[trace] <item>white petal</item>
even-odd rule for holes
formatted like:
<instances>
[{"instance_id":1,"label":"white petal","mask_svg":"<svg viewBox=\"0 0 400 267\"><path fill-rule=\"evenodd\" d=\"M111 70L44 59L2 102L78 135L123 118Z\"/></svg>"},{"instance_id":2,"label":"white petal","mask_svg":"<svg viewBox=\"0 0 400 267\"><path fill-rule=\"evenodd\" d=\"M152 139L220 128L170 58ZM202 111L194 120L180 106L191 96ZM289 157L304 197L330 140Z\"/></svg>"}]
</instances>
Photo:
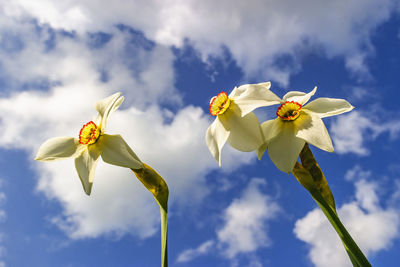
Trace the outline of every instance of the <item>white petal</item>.
<instances>
[{"instance_id":1,"label":"white petal","mask_svg":"<svg viewBox=\"0 0 400 267\"><path fill-rule=\"evenodd\" d=\"M101 117L101 124L100 122L101 131L104 132L108 119L108 118L122 103L125 97L121 96L120 97L121 93L116 93L102 100L98 101L95 105L96 110L98 111Z\"/></svg>"},{"instance_id":2,"label":"white petal","mask_svg":"<svg viewBox=\"0 0 400 267\"><path fill-rule=\"evenodd\" d=\"M278 135L282 129L281 125L282 121L280 118L276 118L276 119L263 122L261 125L262 132L264 137L264 141L268 143L270 140Z\"/></svg>"},{"instance_id":3,"label":"white petal","mask_svg":"<svg viewBox=\"0 0 400 267\"><path fill-rule=\"evenodd\" d=\"M298 91L290 91L284 95L282 99L284 101L292 101L287 99L289 99L295 97L301 97L306 95L306 93Z\"/></svg>"},{"instance_id":4,"label":"white petal","mask_svg":"<svg viewBox=\"0 0 400 267\"><path fill-rule=\"evenodd\" d=\"M259 86L264 88L265 89L269 90L271 86L271 83L269 82L263 82L265 83L251 84L247 84L237 87L235 87L229 95L229 98L234 98L238 97L243 94L244 90L245 92L249 86Z\"/></svg>"},{"instance_id":5,"label":"white petal","mask_svg":"<svg viewBox=\"0 0 400 267\"><path fill-rule=\"evenodd\" d=\"M302 112L297 120L301 120L303 123L297 127L297 132L296 136L304 140L308 143L313 145L323 150L330 152L334 151L331 139L327 130L323 122L320 117L316 114L305 109L303 109Z\"/></svg>"},{"instance_id":6,"label":"white petal","mask_svg":"<svg viewBox=\"0 0 400 267\"><path fill-rule=\"evenodd\" d=\"M302 105L303 105L308 102L310 98L314 95L317 89L317 87L315 87L312 91L306 94L307 93L296 91L291 91L286 94L283 98L282 100L286 102L287 101L293 101L301 104Z\"/></svg>"},{"instance_id":7,"label":"white petal","mask_svg":"<svg viewBox=\"0 0 400 267\"><path fill-rule=\"evenodd\" d=\"M104 134L99 138L98 142L101 149L101 156L103 160L107 163L123 167L134 169L139 169L143 168L143 164L137 156L132 150L129 146L120 135L110 135Z\"/></svg>"},{"instance_id":8,"label":"white petal","mask_svg":"<svg viewBox=\"0 0 400 267\"><path fill-rule=\"evenodd\" d=\"M109 109L118 98L120 97L121 93L118 92L95 103L95 107L101 116L105 116L106 113L109 112Z\"/></svg>"},{"instance_id":9,"label":"white petal","mask_svg":"<svg viewBox=\"0 0 400 267\"><path fill-rule=\"evenodd\" d=\"M351 111L354 108L350 103L343 99L327 98L319 98L315 100L304 106L304 109L307 109L315 113L321 118L332 116Z\"/></svg>"},{"instance_id":10,"label":"white petal","mask_svg":"<svg viewBox=\"0 0 400 267\"><path fill-rule=\"evenodd\" d=\"M97 144L88 145L76 159L75 157L75 167L77 171L83 187L86 194L90 195L94 177L96 167L100 153L100 151L96 145Z\"/></svg>"},{"instance_id":11,"label":"white petal","mask_svg":"<svg viewBox=\"0 0 400 267\"><path fill-rule=\"evenodd\" d=\"M102 122L102 118L103 118L99 112L93 119L93 122L98 126L100 125L101 127ZM105 128L104 126L103 128Z\"/></svg>"},{"instance_id":12,"label":"white petal","mask_svg":"<svg viewBox=\"0 0 400 267\"><path fill-rule=\"evenodd\" d=\"M268 153L271 159L278 169L284 172L288 173L292 172L294 166L305 143L302 139L295 137L296 128L295 130L295 124L290 122L281 122L280 124L281 130L279 134L268 143Z\"/></svg>"},{"instance_id":13,"label":"white petal","mask_svg":"<svg viewBox=\"0 0 400 267\"><path fill-rule=\"evenodd\" d=\"M78 140L74 138L70 137L57 137L48 140L41 145L37 154L35 160L44 161L50 161L63 159L75 156L80 153L81 144L79 144Z\"/></svg>"},{"instance_id":14,"label":"white petal","mask_svg":"<svg viewBox=\"0 0 400 267\"><path fill-rule=\"evenodd\" d=\"M246 115L242 118L236 111L228 109L228 111L218 116L221 122L224 126L230 133L227 142L234 148L241 151L248 152L253 151L263 144L263 140L260 125L258 120L255 114L251 112Z\"/></svg>"},{"instance_id":15,"label":"white petal","mask_svg":"<svg viewBox=\"0 0 400 267\"><path fill-rule=\"evenodd\" d=\"M275 137L279 134L281 130L280 124L280 120L281 119L277 118L275 119L266 121L261 124L261 128L263 136L264 144L258 148L257 153L259 160L261 159L264 153L267 148L269 141Z\"/></svg>"},{"instance_id":16,"label":"white petal","mask_svg":"<svg viewBox=\"0 0 400 267\"><path fill-rule=\"evenodd\" d=\"M265 83L253 84L246 84L234 89L228 97L233 100L237 105L239 109L242 117L251 112L258 107L274 105L275 104L279 104L282 102L279 97L275 95L272 91L269 90L270 86L270 82Z\"/></svg>"},{"instance_id":17,"label":"white petal","mask_svg":"<svg viewBox=\"0 0 400 267\"><path fill-rule=\"evenodd\" d=\"M221 123L218 117L217 117L213 123L211 124L207 130L206 135L206 143L211 153L217 161L219 164L220 167L221 165L221 152L222 148L228 139L229 133L224 127Z\"/></svg>"}]
</instances>

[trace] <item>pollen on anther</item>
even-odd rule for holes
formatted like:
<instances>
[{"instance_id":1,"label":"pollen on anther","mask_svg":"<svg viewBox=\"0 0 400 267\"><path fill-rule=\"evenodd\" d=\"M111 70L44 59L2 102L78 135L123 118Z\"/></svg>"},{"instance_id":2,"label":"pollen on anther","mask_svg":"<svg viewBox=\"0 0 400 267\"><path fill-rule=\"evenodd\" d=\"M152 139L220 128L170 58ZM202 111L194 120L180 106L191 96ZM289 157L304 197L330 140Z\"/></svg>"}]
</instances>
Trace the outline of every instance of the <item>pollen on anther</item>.
<instances>
[{"instance_id":1,"label":"pollen on anther","mask_svg":"<svg viewBox=\"0 0 400 267\"><path fill-rule=\"evenodd\" d=\"M288 101L284 103L277 109L276 115L280 118L285 121L291 121L296 119L299 117L301 108L302 106L301 104L293 101Z\"/></svg>"},{"instance_id":2,"label":"pollen on anther","mask_svg":"<svg viewBox=\"0 0 400 267\"><path fill-rule=\"evenodd\" d=\"M210 106L209 108L210 114L214 116L219 115L225 112L228 108L230 104L230 100L226 92L222 92L218 94L219 95L213 97L210 101Z\"/></svg>"},{"instance_id":3,"label":"pollen on anther","mask_svg":"<svg viewBox=\"0 0 400 267\"><path fill-rule=\"evenodd\" d=\"M90 121L81 128L79 135L79 143L82 144L87 145L92 144L96 142L100 134L100 131L97 126L93 121Z\"/></svg>"}]
</instances>

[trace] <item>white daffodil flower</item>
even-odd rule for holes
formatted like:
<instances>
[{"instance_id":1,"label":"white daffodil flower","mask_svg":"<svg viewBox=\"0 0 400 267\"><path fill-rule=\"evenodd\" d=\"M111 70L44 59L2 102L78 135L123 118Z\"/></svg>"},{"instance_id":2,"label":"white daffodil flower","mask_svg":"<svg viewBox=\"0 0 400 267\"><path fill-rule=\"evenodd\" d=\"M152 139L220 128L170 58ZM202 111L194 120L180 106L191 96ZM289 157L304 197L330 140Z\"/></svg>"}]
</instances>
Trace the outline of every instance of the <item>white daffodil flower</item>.
<instances>
[{"instance_id":1,"label":"white daffodil flower","mask_svg":"<svg viewBox=\"0 0 400 267\"><path fill-rule=\"evenodd\" d=\"M221 167L221 151L226 141L234 148L241 151L248 152L258 149L263 143L263 138L259 122L256 116L252 111L258 107L267 106L281 103L281 99L268 89L271 85L270 82L255 84L246 84L234 89L228 96L226 92L222 92L210 100L210 106L209 110L212 115L217 117L208 129L206 135L206 143L211 153Z\"/></svg>"},{"instance_id":2,"label":"white daffodil flower","mask_svg":"<svg viewBox=\"0 0 400 267\"><path fill-rule=\"evenodd\" d=\"M79 133L79 138L67 137L58 137L50 139L41 145L35 159L41 161L50 161L59 160L72 157L75 158L75 166L84 189L87 195L90 195L96 166L100 155L105 162L115 165L133 169L139 169L143 168L143 164L129 146L120 135L109 135L104 133L108 118L122 103L124 99L119 92L96 103L95 107L98 112L97 118L93 121L89 122L83 126Z\"/></svg>"},{"instance_id":3,"label":"white daffodil flower","mask_svg":"<svg viewBox=\"0 0 400 267\"><path fill-rule=\"evenodd\" d=\"M315 93L317 88L315 87L311 92L307 93L295 91L288 92L281 101L281 105L277 110L277 119L266 121L261 126L265 140L265 144L259 148L258 153L260 159L267 148L268 154L275 165L282 171L289 173L292 171L300 153L305 143L308 143L328 152L334 151L331 139L327 130L321 118L328 117L350 111L354 108L350 103L343 99L325 98L319 98L305 105L308 101Z\"/></svg>"}]
</instances>

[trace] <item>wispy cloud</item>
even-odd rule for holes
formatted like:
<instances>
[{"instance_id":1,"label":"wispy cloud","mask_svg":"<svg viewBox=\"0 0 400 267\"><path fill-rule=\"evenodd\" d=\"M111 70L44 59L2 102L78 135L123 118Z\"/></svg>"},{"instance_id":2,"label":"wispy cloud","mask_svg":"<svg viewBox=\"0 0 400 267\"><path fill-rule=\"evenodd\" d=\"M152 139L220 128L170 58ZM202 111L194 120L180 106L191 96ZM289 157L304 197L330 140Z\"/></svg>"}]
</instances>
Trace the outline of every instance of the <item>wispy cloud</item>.
<instances>
[{"instance_id":1,"label":"wispy cloud","mask_svg":"<svg viewBox=\"0 0 400 267\"><path fill-rule=\"evenodd\" d=\"M176 261L179 263L188 262L202 255L209 253L210 249L213 247L215 242L212 240L208 240L200 245L196 248L192 249L188 249L181 252L178 257Z\"/></svg>"},{"instance_id":2,"label":"wispy cloud","mask_svg":"<svg viewBox=\"0 0 400 267\"><path fill-rule=\"evenodd\" d=\"M354 181L362 179L367 180L371 177L372 173L370 170L366 170L364 169L359 165L355 165L353 168L348 170L345 174L345 179L348 181Z\"/></svg>"},{"instance_id":3,"label":"wispy cloud","mask_svg":"<svg viewBox=\"0 0 400 267\"><path fill-rule=\"evenodd\" d=\"M340 116L333 122L330 129L334 143L335 151L340 154L350 153L354 153L361 156L369 155L369 150L366 141L373 140L383 133L389 133L391 138L397 138L400 131L400 120L386 120L388 119L381 120L380 114L374 115L360 111L352 111L351 113Z\"/></svg>"}]
</instances>

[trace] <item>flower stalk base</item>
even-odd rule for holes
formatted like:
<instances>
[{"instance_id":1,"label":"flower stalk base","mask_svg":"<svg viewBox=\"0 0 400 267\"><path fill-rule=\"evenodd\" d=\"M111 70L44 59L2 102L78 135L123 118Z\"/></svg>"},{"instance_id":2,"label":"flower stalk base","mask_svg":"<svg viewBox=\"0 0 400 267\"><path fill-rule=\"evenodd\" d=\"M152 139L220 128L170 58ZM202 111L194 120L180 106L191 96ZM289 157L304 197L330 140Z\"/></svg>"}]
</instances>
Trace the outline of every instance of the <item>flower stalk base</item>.
<instances>
[{"instance_id":1,"label":"flower stalk base","mask_svg":"<svg viewBox=\"0 0 400 267\"><path fill-rule=\"evenodd\" d=\"M167 239L168 233L167 229L168 209L168 202L169 190L167 185L163 178L152 168L143 162L143 168L139 169L132 169L136 176L142 183L153 195L156 201L160 207L161 229L161 267L168 267L168 252Z\"/></svg>"},{"instance_id":2,"label":"flower stalk base","mask_svg":"<svg viewBox=\"0 0 400 267\"><path fill-rule=\"evenodd\" d=\"M302 186L307 189L315 201L321 209L340 237L353 266L362 267L367 267L371 266L368 260L357 245L340 220L337 214L334 199L325 177L314 157L307 143L305 145L300 154L301 164L297 162L293 170L293 174Z\"/></svg>"}]
</instances>

